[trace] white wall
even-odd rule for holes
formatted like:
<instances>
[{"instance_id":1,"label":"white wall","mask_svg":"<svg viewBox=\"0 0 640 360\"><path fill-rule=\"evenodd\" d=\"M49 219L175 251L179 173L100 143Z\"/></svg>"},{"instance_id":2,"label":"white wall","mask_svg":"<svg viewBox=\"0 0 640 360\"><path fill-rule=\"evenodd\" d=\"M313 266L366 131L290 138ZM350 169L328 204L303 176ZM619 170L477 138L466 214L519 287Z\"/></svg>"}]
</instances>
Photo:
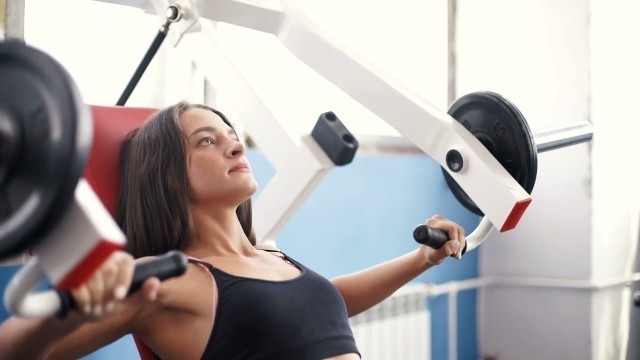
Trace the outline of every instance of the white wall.
<instances>
[{"instance_id":1,"label":"white wall","mask_svg":"<svg viewBox=\"0 0 640 360\"><path fill-rule=\"evenodd\" d=\"M593 142L593 192L592 205L593 213L592 244L593 248L592 259L594 278L627 277L631 274L638 255L638 238L640 230L640 173L638 169L640 150L640 116L637 111L640 77L640 2L633 0L591 0L591 48L592 98L591 110L594 125L598 135ZM592 345L594 358L603 359L639 358L640 354L626 352L629 342L638 342L638 338L629 338L629 316L638 317L639 308L631 306L631 291L617 288L595 294L592 305L593 325L592 331L594 340ZM637 328L640 324L636 322L633 326Z\"/></svg>"},{"instance_id":2,"label":"white wall","mask_svg":"<svg viewBox=\"0 0 640 360\"><path fill-rule=\"evenodd\" d=\"M458 55L457 91L459 95L476 90L493 90L503 95L519 107L534 133L589 119L590 80L589 75L589 13L587 0L525 0L521 1L487 0L482 2L458 0L458 9L456 50ZM480 270L481 276L512 276L528 278L544 278L585 280L591 278L590 218L590 145L580 145L540 154L538 158L538 176L532 195L533 201L517 228L508 232L494 235L481 247ZM531 288L520 286L486 287L479 295L479 347L482 354L495 356L499 359L586 359L590 357L590 292L582 290Z\"/></svg>"},{"instance_id":3,"label":"white wall","mask_svg":"<svg viewBox=\"0 0 640 360\"><path fill-rule=\"evenodd\" d=\"M640 76L640 46L638 41L640 5L637 1L574 0L558 2L549 0L512 2L496 0L480 2L460 0L459 4L458 33L458 90L460 95L472 90L487 88L500 92L520 107L535 132L577 121L592 120L594 127L594 139L591 145L582 145L540 154L538 180L533 192L533 203L518 228L510 232L496 235L482 247L480 272L484 276L520 276L528 279L537 278L565 279L575 289L514 286L485 288L479 298L479 326L481 353L504 359L613 359L636 358L637 354L627 354L629 339L630 317L633 313L630 290L619 286L596 290L595 285L630 277L637 256L638 234L640 227L640 176L637 167L639 125L635 114Z\"/></svg>"},{"instance_id":4,"label":"white wall","mask_svg":"<svg viewBox=\"0 0 640 360\"><path fill-rule=\"evenodd\" d=\"M299 0L297 5L328 35L363 56L374 66L397 79L411 91L438 107L446 107L447 74L446 33L446 2L426 2L418 0L405 0L377 2L362 0L345 1L335 0L320 1L310 0ZM294 136L309 133L320 113L333 110L353 134L380 135L397 135L396 131L373 114L302 63L271 35L219 23L217 28L224 41L231 45L229 54L233 59L234 65L241 69L260 97L264 99L276 118L291 118L296 120L287 122L286 130ZM225 99L222 91L219 99Z\"/></svg>"},{"instance_id":5,"label":"white wall","mask_svg":"<svg viewBox=\"0 0 640 360\"><path fill-rule=\"evenodd\" d=\"M158 31L162 21L154 15L144 14L140 9L87 0L25 0L25 29L24 36L27 43L44 51L62 64L77 84L85 102L94 105L114 105L118 99ZM127 103L128 106L162 107L183 99L191 99L197 96L191 93L192 75L193 70L188 53L172 51L169 41L165 41L158 54L153 60Z\"/></svg>"},{"instance_id":6,"label":"white wall","mask_svg":"<svg viewBox=\"0 0 640 360\"><path fill-rule=\"evenodd\" d=\"M136 8L88 0L26 0L25 38L30 43L41 48L61 62L71 72L87 104L114 105L160 27L161 20ZM329 0L325 1L299 0L300 7L326 31L364 56L374 65L397 79L409 89L438 107L446 107L447 68L446 45L446 2L425 2L418 0L401 0L390 2L349 1ZM296 118L295 122L284 124L293 135L308 134L320 113L333 109L354 134L381 135L397 135L396 131L301 63L270 35L222 24L218 29L234 46L235 63L246 72L258 92L269 104L275 114L288 114L282 118ZM194 86L193 76L200 79L202 75L190 62L190 41L184 41L174 50L168 37L129 100L128 106L166 106L183 99L200 102L202 95L195 90L203 87ZM82 16L74 16L73 21L59 21L72 10ZM217 89L223 99L224 89Z\"/></svg>"}]
</instances>

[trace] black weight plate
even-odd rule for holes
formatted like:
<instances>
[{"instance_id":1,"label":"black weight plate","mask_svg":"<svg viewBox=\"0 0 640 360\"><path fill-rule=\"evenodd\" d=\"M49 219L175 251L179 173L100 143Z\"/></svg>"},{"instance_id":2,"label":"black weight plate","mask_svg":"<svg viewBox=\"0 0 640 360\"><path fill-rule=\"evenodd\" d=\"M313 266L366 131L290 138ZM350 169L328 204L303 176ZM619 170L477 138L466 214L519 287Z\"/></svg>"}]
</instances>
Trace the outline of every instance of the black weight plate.
<instances>
[{"instance_id":1,"label":"black weight plate","mask_svg":"<svg viewBox=\"0 0 640 360\"><path fill-rule=\"evenodd\" d=\"M41 240L51 228L55 226L72 201L75 188L85 166L92 139L92 123L88 107L83 103L74 82L61 65L48 55L17 40L7 40L0 43L0 119L5 125L0 130L0 149L6 150L0 160L0 258L13 255L34 245ZM15 129L7 133L3 128Z\"/></svg>"},{"instance_id":2,"label":"black weight plate","mask_svg":"<svg viewBox=\"0 0 640 360\"><path fill-rule=\"evenodd\" d=\"M474 135L490 152L516 181L530 194L535 184L537 170L537 152L533 135L524 117L513 104L498 94L491 92L474 92L457 99L449 108L448 113ZM485 215L443 167L443 172L447 183L456 198L468 209L478 215Z\"/></svg>"}]
</instances>

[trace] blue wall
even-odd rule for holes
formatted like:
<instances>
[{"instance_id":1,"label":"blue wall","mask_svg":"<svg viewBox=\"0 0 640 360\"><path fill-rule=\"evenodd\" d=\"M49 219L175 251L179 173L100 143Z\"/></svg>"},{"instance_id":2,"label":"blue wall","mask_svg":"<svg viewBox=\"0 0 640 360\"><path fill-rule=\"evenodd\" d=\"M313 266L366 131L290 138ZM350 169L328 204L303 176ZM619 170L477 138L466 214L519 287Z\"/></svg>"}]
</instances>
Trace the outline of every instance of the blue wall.
<instances>
[{"instance_id":1,"label":"blue wall","mask_svg":"<svg viewBox=\"0 0 640 360\"><path fill-rule=\"evenodd\" d=\"M412 231L415 226L436 213L460 223L468 233L474 229L478 222L478 218L459 205L445 184L438 164L425 155L418 154L358 155L349 166L333 168L285 227L278 238L278 246L289 255L327 278L359 270L390 259L415 249L416 245L412 238ZM460 293L458 301L458 354L460 358L477 358L476 313L476 296L474 291ZM416 281L435 283L477 277L477 251L472 251L460 261L448 259L441 265L424 273ZM432 359L447 358L447 297L440 297L429 301L432 319ZM85 358L89 359L138 358L132 339L128 336ZM265 185L274 173L266 158L256 151L250 151L249 156L258 182ZM15 269L5 268L0 270L0 286L4 287L9 276Z\"/></svg>"},{"instance_id":2,"label":"blue wall","mask_svg":"<svg viewBox=\"0 0 640 360\"><path fill-rule=\"evenodd\" d=\"M0 267L0 288L2 289L2 293L4 296L4 289L14 274L19 270L20 266L14 266L10 267ZM0 318L3 322L9 315L9 313L4 306L4 302L3 300L0 306Z\"/></svg>"}]
</instances>

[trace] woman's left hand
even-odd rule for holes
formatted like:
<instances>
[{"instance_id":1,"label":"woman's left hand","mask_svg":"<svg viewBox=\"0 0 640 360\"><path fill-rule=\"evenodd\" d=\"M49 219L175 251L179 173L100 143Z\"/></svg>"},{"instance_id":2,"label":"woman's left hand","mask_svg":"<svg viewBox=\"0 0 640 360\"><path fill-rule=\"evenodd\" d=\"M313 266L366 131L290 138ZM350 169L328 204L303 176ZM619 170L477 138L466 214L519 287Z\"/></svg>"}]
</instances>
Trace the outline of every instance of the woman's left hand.
<instances>
[{"instance_id":1,"label":"woman's left hand","mask_svg":"<svg viewBox=\"0 0 640 360\"><path fill-rule=\"evenodd\" d=\"M428 262L432 265L437 265L443 262L448 257L452 255L459 260L466 243L464 230L461 226L454 222L446 219L438 215L435 215L424 223L430 227L439 229L448 234L449 240L440 249L434 249L425 245L421 245L421 250Z\"/></svg>"}]
</instances>

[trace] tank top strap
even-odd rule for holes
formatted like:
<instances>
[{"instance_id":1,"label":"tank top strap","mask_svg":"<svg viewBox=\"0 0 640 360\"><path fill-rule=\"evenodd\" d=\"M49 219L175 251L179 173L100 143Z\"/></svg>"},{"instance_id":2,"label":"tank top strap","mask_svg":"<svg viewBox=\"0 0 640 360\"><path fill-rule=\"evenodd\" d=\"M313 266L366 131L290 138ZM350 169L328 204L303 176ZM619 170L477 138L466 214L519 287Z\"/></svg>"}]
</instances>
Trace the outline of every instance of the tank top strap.
<instances>
[{"instance_id":1,"label":"tank top strap","mask_svg":"<svg viewBox=\"0 0 640 360\"><path fill-rule=\"evenodd\" d=\"M188 257L188 262L199 266L208 270L212 277L218 288L223 287L228 279L233 279L234 277L223 271L219 269L213 265L207 262L196 258Z\"/></svg>"},{"instance_id":2,"label":"tank top strap","mask_svg":"<svg viewBox=\"0 0 640 360\"><path fill-rule=\"evenodd\" d=\"M212 265L209 263L192 257L188 257L188 262L194 264L207 268L209 271L213 273L216 268Z\"/></svg>"},{"instance_id":3,"label":"tank top strap","mask_svg":"<svg viewBox=\"0 0 640 360\"><path fill-rule=\"evenodd\" d=\"M290 257L285 253L280 250L270 249L260 249L260 250L272 253L276 253L282 255L282 259L302 271L303 271L304 267L303 265L292 258Z\"/></svg>"},{"instance_id":4,"label":"tank top strap","mask_svg":"<svg viewBox=\"0 0 640 360\"><path fill-rule=\"evenodd\" d=\"M223 285L225 279L235 279L239 277L232 275L222 270L221 270L209 263L193 257L188 256L188 262L198 265L207 269L211 274L219 287ZM304 273L308 270L304 266L296 261L280 250L259 249L270 253L274 253L274 256L280 257L284 261L295 267Z\"/></svg>"}]
</instances>

